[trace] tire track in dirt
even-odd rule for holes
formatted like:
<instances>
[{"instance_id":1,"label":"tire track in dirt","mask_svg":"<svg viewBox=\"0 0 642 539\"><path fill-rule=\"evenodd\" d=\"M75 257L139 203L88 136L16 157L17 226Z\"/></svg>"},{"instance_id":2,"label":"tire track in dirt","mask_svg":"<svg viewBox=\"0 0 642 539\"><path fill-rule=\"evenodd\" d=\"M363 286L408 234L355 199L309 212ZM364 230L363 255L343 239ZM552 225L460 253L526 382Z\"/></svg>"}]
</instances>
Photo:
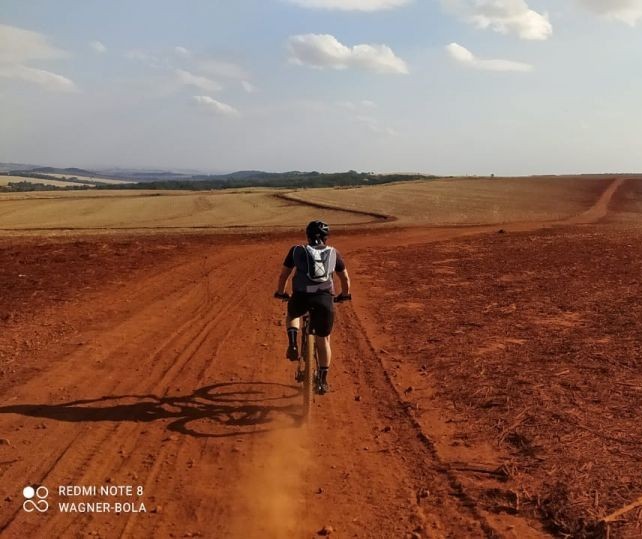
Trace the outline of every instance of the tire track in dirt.
<instances>
[{"instance_id":1,"label":"tire track in dirt","mask_svg":"<svg viewBox=\"0 0 642 539\"><path fill-rule=\"evenodd\" d=\"M232 315L227 315L228 311L234 312L231 308L235 304L242 304L248 299L247 294L242 292L246 289L247 282L254 276L250 273L240 285L239 289L233 289L233 297L220 309L218 313L209 319L197 336L198 341L192 354L175 369L175 375L168 381L159 383L158 392L162 391L162 397L166 397L171 390L170 385L178 379L178 375L182 374L180 381L181 385L197 385L204 377L204 373L210 365L214 365L220 350L238 324L243 314L240 310ZM187 441L184 437L180 439L179 444L164 443L159 439L162 435L157 438L158 443L163 444L160 452L156 457L154 464L145 480L145 490L148 491L153 482L159 482L162 473L166 473L166 469L176 469L176 463L178 459L178 454L184 447ZM125 526L121 532L121 536L140 535L131 533L135 524L135 515L130 515ZM212 340L213 350L199 356L196 355L204 349L204 345ZM196 376L186 376L186 368L197 369ZM216 327L216 332L212 335L213 327L225 317L225 324ZM164 484L168 487L173 483L172 478L165 478ZM176 451L172 461L168 459L169 451ZM163 505L171 500L160 500ZM199 360L197 364L193 359ZM209 277L206 283L210 283ZM194 338L190 346L195 342Z\"/></svg>"},{"instance_id":2,"label":"tire track in dirt","mask_svg":"<svg viewBox=\"0 0 642 539\"><path fill-rule=\"evenodd\" d=\"M626 182L626 178L616 178L600 196L593 206L580 214L563 221L562 223L571 225L574 224L588 224L595 223L603 219L608 213L611 202L615 194L622 186Z\"/></svg>"},{"instance_id":3,"label":"tire track in dirt","mask_svg":"<svg viewBox=\"0 0 642 539\"><path fill-rule=\"evenodd\" d=\"M281 421L279 417L264 417L259 402L259 410L242 412L240 418L233 412L232 423L236 422L238 427L229 429L225 436L231 435L232 439L235 432L243 437L232 441L232 450L235 462L230 463L225 455L218 454L218 463L227 467L227 475L236 478L236 486L230 486L226 493L227 502L216 504L218 513L228 513L207 535L215 537L281 537L299 523L291 521L295 512L298 479L300 475L298 461L293 459L295 447L299 444L299 430L291 431L292 419ZM203 377L230 380L231 387L235 387L233 380L241 379L250 392L259 383L271 384L278 383L280 377L274 377L273 368L276 362L270 361L267 365L258 359L266 354L260 352L272 338L272 329L266 322L264 317L252 311L252 301L241 302L251 311L246 317L246 325L237 324L235 338L226 339L219 351L222 358L229 359L218 365L208 364ZM209 504L206 496L194 503L192 520L211 520L211 494ZM254 362L251 355L230 363L230 358L235 359L238 340L248 340L246 350L257 356ZM257 415L259 420L255 425L252 419L243 426L245 412L250 417ZM238 397L240 407L253 408L242 397ZM193 466L213 466L214 462L205 462L198 460ZM257 277L254 282L263 289L264 282ZM256 295L257 290L252 288L250 295ZM225 399L238 399L233 394ZM243 516L238 519L233 517L234 513ZM270 353L268 357L273 360L275 356ZM185 519L185 515L176 515L180 518ZM154 532L158 534L159 528L154 528ZM250 317L252 326L247 325ZM239 369L244 371L241 377Z\"/></svg>"},{"instance_id":4,"label":"tire track in dirt","mask_svg":"<svg viewBox=\"0 0 642 539\"><path fill-rule=\"evenodd\" d=\"M383 410L397 409L399 415L407 424L406 429L410 432L415 431L419 433L416 440L410 435L404 437L404 442L414 441L411 447L407 448L406 453L417 456L416 468L428 466L428 472L432 474L434 478L430 488L440 491L441 496L446 499L439 500L439 507L452 505L451 512L462 515L468 513L470 517L480 528L476 532L481 532L488 537L494 537L495 532L483 515L477 511L474 502L467 494L463 486L449 468L441 459L432 440L425 434L412 412L412 408L397 390L389 372L384 368L382 362L377 360L378 355L362 321L355 310L353 318L353 333L360 333L364 335L369 354L379 371L372 369L366 373L369 386L375 385L372 383L377 377L381 392L387 399L378 399L378 405ZM421 458L421 452L429 454L429 459ZM472 531L469 526L468 531Z\"/></svg>"},{"instance_id":5,"label":"tire track in dirt","mask_svg":"<svg viewBox=\"0 0 642 539\"><path fill-rule=\"evenodd\" d=\"M75 529L82 529L85 524L80 517L77 520L78 523L71 527L67 526L65 529L68 531ZM182 385L185 381L188 385L192 382L189 379L185 380L185 370L180 371L181 383ZM239 309L233 309L232 312L239 316L243 315L243 311ZM248 298L246 297L239 300L240 304L247 303ZM234 325L239 326L239 324L235 324L234 316L230 319L230 323ZM272 453L277 455L284 453L283 451L279 450ZM165 459L162 458L163 454L159 457L161 458L157 457L157 462L161 462ZM57 529L53 526L46 531L57 531ZM138 469L142 468L141 465L133 468ZM229 281L227 278L224 282L226 285ZM123 534L127 535L129 528ZM190 334L190 339L194 334ZM223 338L221 342L226 342ZM236 273L236 267L233 273ZM149 442L147 442L147 446L149 446ZM195 363L190 363L191 366ZM162 430L160 434L162 437ZM139 528L132 528L136 530ZM236 338L239 338L238 334ZM171 466L171 463L168 464ZM225 312L225 310L222 311Z\"/></svg>"},{"instance_id":6,"label":"tire track in dirt","mask_svg":"<svg viewBox=\"0 0 642 539\"><path fill-rule=\"evenodd\" d=\"M152 357L152 362L170 345L184 350L179 354L178 360L170 364L168 368L158 375L158 379L153 386L148 386L146 393L152 395L157 399L161 399L166 396L169 390L169 384L173 382L187 364L192 361L202 348L213 325L219 322L225 312L237 299L234 295L238 293L238 289L231 289L229 295L219 310L211 316L200 320L202 312L208 310L210 299L206 294L205 299L197 308L194 315L189 318L177 332ZM111 466L110 475L118 477L124 475L120 472L128 467L144 472L137 475L138 484L143 484L147 490L149 486L159 473L162 466L166 465L167 455L170 445L162 442L163 432L154 439L147 436L146 445L160 448L159 452L155 455L154 462L148 474L144 474L146 466L145 456L135 461L129 458L124 460L117 467L112 466L117 461L108 461L107 465ZM83 484L101 483L99 476L92 469L90 473L86 474L76 483ZM129 428L127 433L122 433L129 438L140 440L140 426L133 429ZM133 513L127 519L121 535L127 536L132 526ZM209 287L210 275L205 274L205 288ZM234 321L228 321L222 332L229 333L229 325ZM57 530L53 529L46 531L55 534ZM129 454L136 455L135 451Z\"/></svg>"},{"instance_id":7,"label":"tire track in dirt","mask_svg":"<svg viewBox=\"0 0 642 539\"><path fill-rule=\"evenodd\" d=\"M305 431L292 428L296 415L287 409L285 416L268 417L278 412L268 411L263 424L253 418L244 424L231 418L231 428L224 427L224 435L251 433L239 448L238 440L225 444L219 442L219 454L203 466L224 465L218 476L225 488L216 495L191 473L194 483L188 483L172 471L179 460L194 459L197 471L200 464L199 457L204 454L201 440L179 436L181 446L154 452L156 469L148 470L145 459L150 448L158 447L166 433L166 422L144 423L150 431L131 453L136 457L125 462L121 468L161 490L155 495L167 503L176 517L173 522L194 523L195 531L208 534L204 526L211 511L211 504L231 510L247 507L246 521L224 519L213 536L280 537L286 531L309 533L337 514L339 528L350 529L348 516L341 518L342 510L332 511L330 518L322 513L328 506L317 501L311 485L321 483L340 500L332 507L347 507L357 514L357 529L372 537L387 535L379 530L391 530L389 514L381 514L377 502L391 497L398 500L395 506L409 523L416 509L405 507L412 498L409 479L404 480L402 487L386 478L390 458L383 453L364 458L358 449L345 460L358 480L353 490L334 492L332 486L336 472L318 451L319 446L327 449L335 429L333 425L319 423L319 429L313 429L311 444L315 449L308 450ZM283 308L265 295L266 279L262 275L253 282L240 305L230 309L229 322L235 329L234 338L213 334L213 341L222 343L220 363L214 369L218 380L234 377L251 384L256 379L275 385L291 378L291 367L283 363L281 346L274 342L274 327L265 323ZM106 455L95 454L97 428L83 426L82 421L78 426L92 447L83 449L85 441L73 443L79 449L74 458L61 459L49 479L55 482L70 473L77 477L80 468L82 481L99 481L105 469L113 468L112 461L117 462L116 447L104 451ZM99 531L106 529L108 521L79 515L72 519L69 515L59 515L57 519L34 528L15 528L54 534L61 532L71 534L91 526ZM122 531L123 536L145 534L145 529L161 535L168 531L167 521L157 517L155 524L137 514ZM198 386L202 362L209 358L203 355L187 363L192 369L175 371L181 385ZM370 440L370 426L375 420L368 408L363 408L363 426L342 433L342 441L358 432L358 439ZM263 294L246 325L238 323L250 298ZM206 492L200 505L177 503L175 497L192 499L190 491ZM135 438L135 430L125 425L115 434L108 430L103 436ZM394 458L401 477L410 477L415 471L405 469L402 456ZM227 277L223 276L216 288L228 287L233 274L243 264L242 260ZM247 359L263 347L267 348L259 354L265 361L247 365ZM242 345L239 354L232 353L241 340L254 332L258 335ZM351 503L356 496L359 500L363 495L364 509ZM330 445L329 450L352 453L349 449ZM273 255L267 261L276 265L281 256ZM197 335L196 331L186 335L185 345ZM243 407L232 403L232 416ZM132 342L135 351L147 341ZM125 377L123 385L136 384L130 377ZM298 408L297 399L290 399L291 407ZM257 501L256 490L267 503ZM197 308L195 303L187 303L192 311ZM265 401L259 401L258 408L265 408ZM147 353L140 361L150 362ZM112 390L122 387L111 382ZM130 323L140 323L136 316ZM266 426L272 432L262 433ZM161 488L155 478L164 482ZM372 527L362 528L367 521ZM339 455L336 462L345 462ZM309 521L306 512L313 515Z\"/></svg>"},{"instance_id":8,"label":"tire track in dirt","mask_svg":"<svg viewBox=\"0 0 642 539\"><path fill-rule=\"evenodd\" d=\"M153 356L154 359L166 348L172 344L174 339L178 336L180 336L180 329L177 333L171 334L169 338L158 348L156 352ZM65 455L67 451L63 451L63 453L59 455L55 462L53 466L51 466L49 471L51 471L58 462L60 462ZM44 475L40 475L40 483L44 483L50 472L46 472ZM116 329L116 334L124 330L126 333L126 328L120 327L123 325L118 325ZM191 334L186 336L185 341L186 343L190 343L193 340ZM84 433L81 432L72 442L69 447L73 446L75 441ZM105 437L108 437L111 433L111 431L105 432ZM177 293L179 296L182 294L182 290L178 289ZM110 386L111 391L118 386ZM82 387L84 385L88 385L81 383L77 384ZM130 325L136 325L130 320ZM172 363L170 363L168 369L172 367ZM34 477L33 471L30 477ZM188 320L185 325L189 324L189 318ZM122 350L122 347L115 352ZM139 322L138 320L134 320L133 322ZM82 466L78 469L82 470ZM175 302L170 301L170 304ZM179 304L176 301L175 304ZM170 300L174 298L170 298ZM34 385L38 385L37 383ZM37 412L37 408L35 411Z\"/></svg>"},{"instance_id":9,"label":"tire track in dirt","mask_svg":"<svg viewBox=\"0 0 642 539\"><path fill-rule=\"evenodd\" d=\"M361 527L357 532L357 537L402 537L414 533L429 536L445 534L456 537L478 537L489 536L489 527L464 497L449 484L448 478L443 476L443 468L408 417L405 403L400 400L390 383L355 311L349 306L341 306L340 325L335 346L337 358L333 373L333 381L338 377L341 384L337 392L354 390L359 399L351 405L370 428L366 446L359 448L378 461L377 466L385 469L395 479L384 488L395 490L395 495L386 497L385 507L396 515L394 522L377 522L376 530ZM359 483L371 480L383 480L369 465ZM366 499L359 502L365 506L381 503L379 499L370 500ZM343 376L336 370L345 371Z\"/></svg>"}]
</instances>

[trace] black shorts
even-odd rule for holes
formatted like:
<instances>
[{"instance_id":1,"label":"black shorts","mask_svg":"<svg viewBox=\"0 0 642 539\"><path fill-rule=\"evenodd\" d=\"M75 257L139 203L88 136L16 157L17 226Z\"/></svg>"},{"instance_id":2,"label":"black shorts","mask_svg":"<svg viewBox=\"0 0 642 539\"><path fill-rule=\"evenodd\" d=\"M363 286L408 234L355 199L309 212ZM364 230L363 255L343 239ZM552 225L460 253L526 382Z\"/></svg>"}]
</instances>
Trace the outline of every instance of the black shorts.
<instances>
[{"instance_id":1,"label":"black shorts","mask_svg":"<svg viewBox=\"0 0 642 539\"><path fill-rule=\"evenodd\" d=\"M289 301L287 309L288 315L292 318L297 318L308 312L310 313L311 328L316 335L323 337L329 336L333 328L334 316L334 310L333 297L330 293L311 294L295 292Z\"/></svg>"}]
</instances>

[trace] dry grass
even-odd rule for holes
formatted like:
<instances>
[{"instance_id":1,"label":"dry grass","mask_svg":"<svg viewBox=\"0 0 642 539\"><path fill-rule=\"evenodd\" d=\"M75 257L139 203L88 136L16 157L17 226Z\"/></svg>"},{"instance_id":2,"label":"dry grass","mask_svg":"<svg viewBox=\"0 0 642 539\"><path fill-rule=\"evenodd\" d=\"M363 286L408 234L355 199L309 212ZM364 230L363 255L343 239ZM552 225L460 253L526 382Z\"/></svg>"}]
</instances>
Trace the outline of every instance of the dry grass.
<instances>
[{"instance_id":1,"label":"dry grass","mask_svg":"<svg viewBox=\"0 0 642 539\"><path fill-rule=\"evenodd\" d=\"M597 198L610 182L611 178L590 179L580 178L548 178L500 179L455 179L407 182L378 186L342 189L319 189L298 191L289 196L302 200L385 214L397 217L401 224L484 224L510 222L556 220L571 216L587 209Z\"/></svg>"},{"instance_id":2,"label":"dry grass","mask_svg":"<svg viewBox=\"0 0 642 539\"><path fill-rule=\"evenodd\" d=\"M26 182L39 184L50 185L60 187L78 186L78 183L70 182L65 181L61 179L45 179L28 177L18 176L0 176L0 186L5 186L12 182Z\"/></svg>"},{"instance_id":3,"label":"dry grass","mask_svg":"<svg viewBox=\"0 0 642 539\"><path fill-rule=\"evenodd\" d=\"M270 190L242 190L219 192L165 192L131 191L44 193L15 194L0 196L0 228L7 230L78 229L218 228L299 226L313 218L323 218L336 225L368 222L370 218L345 212L320 209L276 198Z\"/></svg>"},{"instance_id":4,"label":"dry grass","mask_svg":"<svg viewBox=\"0 0 642 539\"><path fill-rule=\"evenodd\" d=\"M14 193L0 194L0 229L17 231L70 229L74 230L234 228L243 227L298 227L312 218L322 218L334 225L353 225L377 222L377 217L349 213L356 210L394 216L397 220L392 225L437 224L482 224L525 221L552 221L580 213L592 205L613 179L581 179L577 178L503 179L463 179L409 182L374 187L297 190L292 192L270 189L244 189L196 192L176 191L77 191ZM290 199L280 199L274 195L285 193ZM308 204L325 204L328 208L316 208Z\"/></svg>"}]
</instances>

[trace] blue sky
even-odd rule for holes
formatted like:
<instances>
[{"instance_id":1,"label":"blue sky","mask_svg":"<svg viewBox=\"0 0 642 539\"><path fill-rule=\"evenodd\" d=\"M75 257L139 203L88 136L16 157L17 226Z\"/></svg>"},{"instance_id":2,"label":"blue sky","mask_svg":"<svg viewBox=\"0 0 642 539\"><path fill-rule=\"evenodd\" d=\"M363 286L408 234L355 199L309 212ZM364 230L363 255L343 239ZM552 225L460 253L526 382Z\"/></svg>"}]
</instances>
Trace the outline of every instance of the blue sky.
<instances>
[{"instance_id":1,"label":"blue sky","mask_svg":"<svg viewBox=\"0 0 642 539\"><path fill-rule=\"evenodd\" d=\"M513 174L642 171L642 0L251 0L225 1L109 0L3 0L0 21L0 161L83 167L136 167L228 171L240 169L410 171L444 174Z\"/></svg>"}]
</instances>

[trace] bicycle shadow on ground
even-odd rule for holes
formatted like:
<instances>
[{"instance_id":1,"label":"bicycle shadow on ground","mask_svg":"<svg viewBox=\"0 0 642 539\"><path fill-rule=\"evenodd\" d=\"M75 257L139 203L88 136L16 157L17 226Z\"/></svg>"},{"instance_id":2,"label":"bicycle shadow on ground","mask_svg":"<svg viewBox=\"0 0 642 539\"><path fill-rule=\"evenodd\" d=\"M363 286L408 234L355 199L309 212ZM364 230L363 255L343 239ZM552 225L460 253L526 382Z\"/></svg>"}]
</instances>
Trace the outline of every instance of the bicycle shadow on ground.
<instances>
[{"instance_id":1,"label":"bicycle shadow on ground","mask_svg":"<svg viewBox=\"0 0 642 539\"><path fill-rule=\"evenodd\" d=\"M300 400L301 390L298 386L266 382L230 382L205 386L188 395L159 397L153 394L137 395L106 396L94 399L77 400L59 404L20 404L0 407L0 414L17 414L66 422L131 422L150 423L156 421L169 420L167 430L195 437L223 437L258 434L300 426L303 421L303 412Z\"/></svg>"}]
</instances>

